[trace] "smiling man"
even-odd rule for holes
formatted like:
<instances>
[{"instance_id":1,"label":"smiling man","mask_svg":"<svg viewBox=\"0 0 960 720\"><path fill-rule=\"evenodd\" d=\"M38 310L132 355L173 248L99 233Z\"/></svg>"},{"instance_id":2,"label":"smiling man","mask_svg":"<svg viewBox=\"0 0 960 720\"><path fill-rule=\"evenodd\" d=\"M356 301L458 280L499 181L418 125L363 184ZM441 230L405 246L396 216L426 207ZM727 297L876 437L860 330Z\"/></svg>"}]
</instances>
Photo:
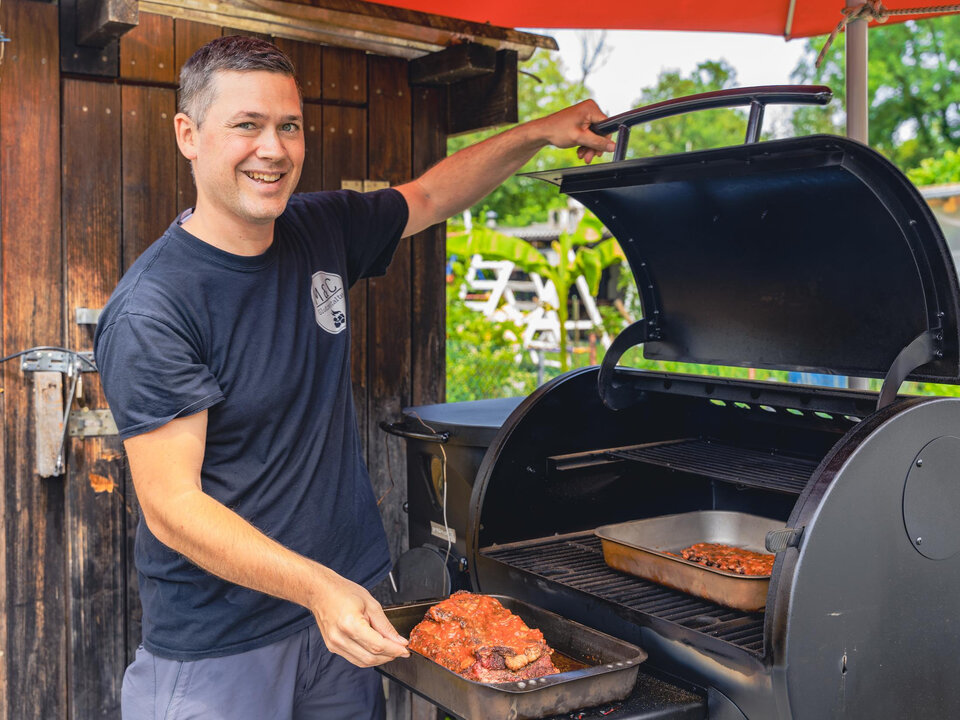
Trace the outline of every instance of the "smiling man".
<instances>
[{"instance_id":1,"label":"smiling man","mask_svg":"<svg viewBox=\"0 0 960 720\"><path fill-rule=\"evenodd\" d=\"M179 149L191 163L197 188L196 207L182 214L129 269L104 309L94 340L106 395L125 445L141 510L135 552L143 614L143 643L122 681L123 718L282 718L379 718L384 714L381 684L372 667L409 652L368 590L385 577L391 565L385 535L362 456L351 393L348 288L356 280L385 272L398 241L476 203L544 146L575 147L587 162L614 145L587 128L605 117L591 101L520 126L445 159L415 181L384 191L293 194L304 162L301 100L291 61L269 42L237 36L214 39L188 60L181 73L180 111L174 121Z\"/></svg>"}]
</instances>

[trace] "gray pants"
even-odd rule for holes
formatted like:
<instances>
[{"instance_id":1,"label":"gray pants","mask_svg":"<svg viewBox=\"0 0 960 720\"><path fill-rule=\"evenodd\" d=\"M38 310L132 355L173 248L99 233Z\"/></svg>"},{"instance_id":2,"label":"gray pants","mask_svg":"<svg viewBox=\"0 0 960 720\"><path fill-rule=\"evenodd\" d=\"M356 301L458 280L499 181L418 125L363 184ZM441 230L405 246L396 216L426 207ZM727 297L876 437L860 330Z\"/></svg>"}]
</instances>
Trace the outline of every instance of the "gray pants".
<instances>
[{"instance_id":1,"label":"gray pants","mask_svg":"<svg viewBox=\"0 0 960 720\"><path fill-rule=\"evenodd\" d=\"M122 720L341 720L383 720L385 711L381 679L376 670L359 668L327 650L316 624L271 645L235 655L191 661L176 661L156 657L141 646L122 679Z\"/></svg>"}]
</instances>

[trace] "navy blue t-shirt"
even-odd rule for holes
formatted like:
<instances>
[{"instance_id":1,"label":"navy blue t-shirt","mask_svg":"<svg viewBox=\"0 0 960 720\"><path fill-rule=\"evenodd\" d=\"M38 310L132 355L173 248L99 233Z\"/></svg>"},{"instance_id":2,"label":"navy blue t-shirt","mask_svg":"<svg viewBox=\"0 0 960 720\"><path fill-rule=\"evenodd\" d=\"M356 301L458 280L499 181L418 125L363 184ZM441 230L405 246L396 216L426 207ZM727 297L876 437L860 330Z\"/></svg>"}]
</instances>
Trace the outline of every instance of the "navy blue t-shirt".
<instances>
[{"instance_id":1,"label":"navy blue t-shirt","mask_svg":"<svg viewBox=\"0 0 960 720\"><path fill-rule=\"evenodd\" d=\"M385 534L363 458L356 422L350 378L349 286L359 278L385 273L406 222L408 210L403 196L393 189L364 194L347 191L294 195L275 224L274 243L260 256L237 256L204 243L175 223L129 268L104 309L95 336L95 352L106 396L123 440L155 429L174 419L208 409L207 439L201 475L202 490L229 507L275 540L368 588L386 575L390 562ZM157 540L141 519L137 531L135 554L143 612L143 643L155 655L183 660L237 653L273 642L314 622L311 613L301 606L224 581L204 571Z\"/></svg>"}]
</instances>

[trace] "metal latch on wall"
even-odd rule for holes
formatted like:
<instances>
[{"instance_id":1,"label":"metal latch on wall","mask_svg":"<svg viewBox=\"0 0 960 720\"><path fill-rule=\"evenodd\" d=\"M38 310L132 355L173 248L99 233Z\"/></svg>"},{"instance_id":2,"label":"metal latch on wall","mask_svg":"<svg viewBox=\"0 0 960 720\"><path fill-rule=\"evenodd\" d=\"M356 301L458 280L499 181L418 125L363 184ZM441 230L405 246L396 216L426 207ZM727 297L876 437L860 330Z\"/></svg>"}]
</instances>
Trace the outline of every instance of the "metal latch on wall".
<instances>
[{"instance_id":1,"label":"metal latch on wall","mask_svg":"<svg viewBox=\"0 0 960 720\"><path fill-rule=\"evenodd\" d=\"M64 474L64 449L67 436L82 437L112 435L117 433L116 425L109 410L87 410L71 411L74 400L82 394L82 373L98 371L92 353L79 353L56 350L38 350L22 355L20 370L33 375L35 416L34 424L36 471L41 477L58 477ZM64 377L69 383L69 389L64 406L63 389Z\"/></svg>"}]
</instances>

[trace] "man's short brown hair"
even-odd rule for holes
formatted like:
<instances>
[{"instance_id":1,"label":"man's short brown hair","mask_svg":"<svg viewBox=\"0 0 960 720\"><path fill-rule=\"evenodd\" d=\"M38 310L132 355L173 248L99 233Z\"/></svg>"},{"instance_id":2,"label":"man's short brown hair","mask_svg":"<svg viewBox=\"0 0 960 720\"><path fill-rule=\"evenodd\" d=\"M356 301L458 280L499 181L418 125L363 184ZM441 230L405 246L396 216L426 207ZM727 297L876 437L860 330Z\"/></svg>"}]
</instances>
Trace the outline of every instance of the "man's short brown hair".
<instances>
[{"instance_id":1,"label":"man's short brown hair","mask_svg":"<svg viewBox=\"0 0 960 720\"><path fill-rule=\"evenodd\" d=\"M296 79L295 67L289 57L273 44L254 37L236 35L217 38L209 42L196 51L184 64L180 73L180 94L177 109L188 116L198 125L202 122L207 110L214 99L215 89L213 82L216 73L220 71L264 71L280 73ZM298 93L302 94L297 82Z\"/></svg>"}]
</instances>

